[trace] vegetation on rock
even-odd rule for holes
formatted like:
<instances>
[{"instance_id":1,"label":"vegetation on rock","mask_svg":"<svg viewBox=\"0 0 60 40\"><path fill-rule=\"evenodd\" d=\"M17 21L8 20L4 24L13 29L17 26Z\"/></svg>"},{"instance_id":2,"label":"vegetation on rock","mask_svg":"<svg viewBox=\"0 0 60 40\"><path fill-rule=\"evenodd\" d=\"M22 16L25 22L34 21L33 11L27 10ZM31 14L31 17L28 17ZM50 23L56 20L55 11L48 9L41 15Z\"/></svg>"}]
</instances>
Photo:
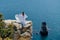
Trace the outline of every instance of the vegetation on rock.
<instances>
[{"instance_id":1,"label":"vegetation on rock","mask_svg":"<svg viewBox=\"0 0 60 40\"><path fill-rule=\"evenodd\" d=\"M0 36L2 39L3 40L8 37L12 38L13 32L13 24L8 25L8 28L5 27L6 25L3 20L3 16L4 15L0 14Z\"/></svg>"}]
</instances>

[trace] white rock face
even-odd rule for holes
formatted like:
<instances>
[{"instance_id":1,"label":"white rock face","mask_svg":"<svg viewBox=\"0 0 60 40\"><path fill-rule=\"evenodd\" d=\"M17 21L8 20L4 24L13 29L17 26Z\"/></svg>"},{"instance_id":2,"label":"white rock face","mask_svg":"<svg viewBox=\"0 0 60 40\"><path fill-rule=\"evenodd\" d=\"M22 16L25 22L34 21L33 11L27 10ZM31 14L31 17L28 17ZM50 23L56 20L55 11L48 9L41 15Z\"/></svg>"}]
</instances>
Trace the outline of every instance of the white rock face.
<instances>
[{"instance_id":1,"label":"white rock face","mask_svg":"<svg viewBox=\"0 0 60 40\"><path fill-rule=\"evenodd\" d=\"M18 28L16 29L21 28L22 28L22 25L18 23L16 23L16 20L5 20L3 21L7 24L5 25L8 25L12 23ZM23 27L27 27L31 25L32 25L32 21L26 21L26 25Z\"/></svg>"},{"instance_id":2,"label":"white rock face","mask_svg":"<svg viewBox=\"0 0 60 40\"><path fill-rule=\"evenodd\" d=\"M20 34L21 32L22 31L18 29L21 29L22 27L23 26L15 21L17 20L5 20L3 21L7 24L6 25L12 24L11 23L16 26L18 30L17 30L18 34L22 35L20 36L27 37L25 36L30 37L31 37L32 31L32 21L26 21L26 26L25 24L24 28L28 28L29 27L29 29L27 29L27 31L21 34Z\"/></svg>"},{"instance_id":3,"label":"white rock face","mask_svg":"<svg viewBox=\"0 0 60 40\"><path fill-rule=\"evenodd\" d=\"M22 34L20 35L25 37L26 36L27 36L31 37L30 33L26 32Z\"/></svg>"}]
</instances>

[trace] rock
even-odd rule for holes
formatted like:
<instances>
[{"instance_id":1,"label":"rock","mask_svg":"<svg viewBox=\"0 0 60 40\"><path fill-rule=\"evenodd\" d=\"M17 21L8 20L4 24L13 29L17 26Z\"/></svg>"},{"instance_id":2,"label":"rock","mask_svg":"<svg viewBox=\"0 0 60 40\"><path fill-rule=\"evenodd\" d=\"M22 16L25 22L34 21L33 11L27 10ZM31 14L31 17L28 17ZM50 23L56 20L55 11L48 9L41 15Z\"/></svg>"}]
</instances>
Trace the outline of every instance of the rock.
<instances>
[{"instance_id":1,"label":"rock","mask_svg":"<svg viewBox=\"0 0 60 40\"><path fill-rule=\"evenodd\" d=\"M21 38L19 39L23 38L23 40L26 39L30 39L32 35L32 21L26 21L26 25L24 26L23 30L21 30L22 26L21 24L16 22L16 20L4 20L5 24L6 22L6 27L8 27L8 25L12 23L13 25L17 27L17 31L15 31L14 35L14 39L12 40L17 40L20 36ZM22 35L21 32L21 31L23 31Z\"/></svg>"},{"instance_id":2,"label":"rock","mask_svg":"<svg viewBox=\"0 0 60 40\"><path fill-rule=\"evenodd\" d=\"M21 36L26 37L26 36L31 37L30 33L26 32L22 34L21 35Z\"/></svg>"}]
</instances>

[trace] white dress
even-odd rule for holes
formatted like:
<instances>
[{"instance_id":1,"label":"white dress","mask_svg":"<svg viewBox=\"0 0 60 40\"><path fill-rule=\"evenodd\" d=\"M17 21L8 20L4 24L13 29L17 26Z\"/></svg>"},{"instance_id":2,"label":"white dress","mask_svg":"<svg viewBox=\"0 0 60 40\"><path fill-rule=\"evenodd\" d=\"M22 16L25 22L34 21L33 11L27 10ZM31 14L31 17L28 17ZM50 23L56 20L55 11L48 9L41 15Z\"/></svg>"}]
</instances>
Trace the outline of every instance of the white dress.
<instances>
[{"instance_id":1,"label":"white dress","mask_svg":"<svg viewBox=\"0 0 60 40\"><path fill-rule=\"evenodd\" d=\"M18 22L23 24L24 27L26 24L26 18L28 17L25 13L24 16L21 14L16 14L15 17L17 21Z\"/></svg>"}]
</instances>

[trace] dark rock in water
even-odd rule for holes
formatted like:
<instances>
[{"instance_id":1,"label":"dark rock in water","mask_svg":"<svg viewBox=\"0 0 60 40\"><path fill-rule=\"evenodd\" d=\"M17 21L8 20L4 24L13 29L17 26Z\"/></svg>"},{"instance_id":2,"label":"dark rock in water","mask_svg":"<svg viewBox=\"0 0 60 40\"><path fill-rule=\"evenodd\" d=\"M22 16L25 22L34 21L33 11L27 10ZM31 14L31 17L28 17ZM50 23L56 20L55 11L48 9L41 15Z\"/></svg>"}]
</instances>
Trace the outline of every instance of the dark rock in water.
<instances>
[{"instance_id":1,"label":"dark rock in water","mask_svg":"<svg viewBox=\"0 0 60 40\"><path fill-rule=\"evenodd\" d=\"M48 31L45 32L41 31L40 32L41 36L47 36L48 35Z\"/></svg>"},{"instance_id":2,"label":"dark rock in water","mask_svg":"<svg viewBox=\"0 0 60 40\"><path fill-rule=\"evenodd\" d=\"M46 27L46 22L42 22L42 25L40 33L42 36L47 36L48 34L47 25Z\"/></svg>"}]
</instances>

